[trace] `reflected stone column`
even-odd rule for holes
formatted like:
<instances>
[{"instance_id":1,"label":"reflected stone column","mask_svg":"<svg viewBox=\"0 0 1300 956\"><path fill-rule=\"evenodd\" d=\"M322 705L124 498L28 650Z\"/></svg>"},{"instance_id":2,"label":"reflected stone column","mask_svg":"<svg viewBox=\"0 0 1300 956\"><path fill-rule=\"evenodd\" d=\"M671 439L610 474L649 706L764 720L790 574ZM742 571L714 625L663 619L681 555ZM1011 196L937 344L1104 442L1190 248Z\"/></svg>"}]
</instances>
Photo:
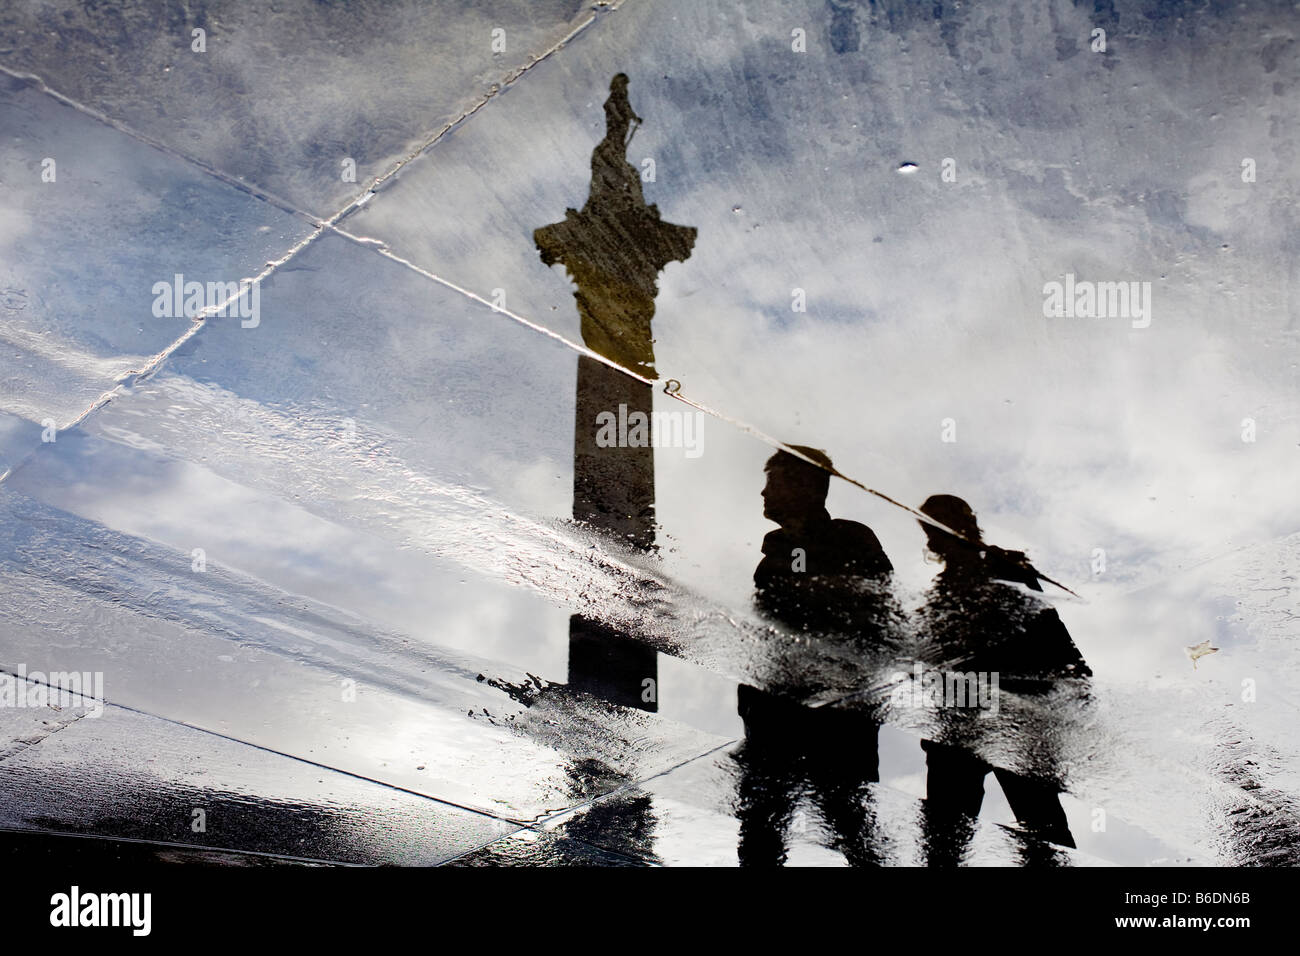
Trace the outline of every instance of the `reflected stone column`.
<instances>
[{"instance_id":1,"label":"reflected stone column","mask_svg":"<svg viewBox=\"0 0 1300 956\"><path fill-rule=\"evenodd\" d=\"M581 211L567 208L564 220L535 230L534 240L545 265L562 264L578 288L575 294L584 344L596 353L645 378L656 379L651 328L658 275L668 262L687 259L698 230L661 221L657 207L645 203L639 174L624 156L639 119L629 105L627 75L616 75L605 104L606 134L592 153L590 196ZM576 390L573 518L640 551L653 550L655 538L654 454L649 431L653 401L652 386L590 357L579 356ZM657 709L657 664L654 650L593 619L574 614L570 628L569 685L616 703L652 711Z\"/></svg>"}]
</instances>

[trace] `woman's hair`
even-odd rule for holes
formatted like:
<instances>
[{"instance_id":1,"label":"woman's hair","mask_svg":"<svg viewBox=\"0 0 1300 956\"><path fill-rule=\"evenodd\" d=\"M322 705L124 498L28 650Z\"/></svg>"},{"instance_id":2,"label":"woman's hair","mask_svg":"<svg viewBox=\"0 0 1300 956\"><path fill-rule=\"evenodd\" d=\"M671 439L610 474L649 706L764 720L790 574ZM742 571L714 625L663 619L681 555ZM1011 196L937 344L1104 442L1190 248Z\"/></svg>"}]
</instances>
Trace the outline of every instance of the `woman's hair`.
<instances>
[{"instance_id":1,"label":"woman's hair","mask_svg":"<svg viewBox=\"0 0 1300 956\"><path fill-rule=\"evenodd\" d=\"M963 499L952 495L940 494L931 496L920 506L920 511L951 529L972 543L982 542L981 532L972 509Z\"/></svg>"}]
</instances>

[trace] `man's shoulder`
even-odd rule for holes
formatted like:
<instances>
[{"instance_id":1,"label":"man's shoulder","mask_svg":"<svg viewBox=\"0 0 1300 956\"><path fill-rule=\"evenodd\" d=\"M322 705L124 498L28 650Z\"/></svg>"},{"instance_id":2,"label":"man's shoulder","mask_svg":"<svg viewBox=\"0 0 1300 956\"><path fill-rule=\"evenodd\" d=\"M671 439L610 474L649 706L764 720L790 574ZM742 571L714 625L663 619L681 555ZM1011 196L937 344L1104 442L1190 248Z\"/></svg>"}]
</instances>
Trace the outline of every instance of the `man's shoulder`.
<instances>
[{"instance_id":1,"label":"man's shoulder","mask_svg":"<svg viewBox=\"0 0 1300 956\"><path fill-rule=\"evenodd\" d=\"M777 528L766 533L762 541L761 550L764 555L770 556L786 548L790 538L789 534L781 528Z\"/></svg>"},{"instance_id":2,"label":"man's shoulder","mask_svg":"<svg viewBox=\"0 0 1300 956\"><path fill-rule=\"evenodd\" d=\"M859 522L848 519L837 518L830 521L831 525L837 535L846 540L858 540L879 545L878 539L874 532L867 526Z\"/></svg>"},{"instance_id":3,"label":"man's shoulder","mask_svg":"<svg viewBox=\"0 0 1300 956\"><path fill-rule=\"evenodd\" d=\"M831 523L838 550L852 560L864 563L874 570L892 570L892 565L885 554L877 536L869 527L859 522L847 519L833 519Z\"/></svg>"}]
</instances>

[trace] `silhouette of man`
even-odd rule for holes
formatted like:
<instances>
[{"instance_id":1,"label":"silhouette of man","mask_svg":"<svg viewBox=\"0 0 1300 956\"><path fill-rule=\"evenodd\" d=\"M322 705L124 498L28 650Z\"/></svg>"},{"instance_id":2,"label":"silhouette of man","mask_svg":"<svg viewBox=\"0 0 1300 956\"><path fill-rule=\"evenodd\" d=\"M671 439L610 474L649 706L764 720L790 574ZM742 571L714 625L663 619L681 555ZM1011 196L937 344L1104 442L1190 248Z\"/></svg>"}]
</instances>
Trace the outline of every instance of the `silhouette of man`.
<instances>
[{"instance_id":1,"label":"silhouette of man","mask_svg":"<svg viewBox=\"0 0 1300 956\"><path fill-rule=\"evenodd\" d=\"M874 843L869 784L878 780L878 724L861 712L803 704L806 695L819 689L802 679L776 673L765 691L745 684L738 688L738 711L745 723L746 740L735 756L740 769L737 798L740 833L738 853L741 866L784 864L786 858L788 829L800 797L810 797L830 833L831 843L853 866L880 864L880 854ZM763 539L763 557L755 571L756 603L768 614L793 629L860 640L879 627L886 602L882 597L893 568L871 529L857 522L832 519L825 508L832 463L823 451L792 445L822 468L780 450L765 465L764 516L780 525Z\"/></svg>"},{"instance_id":2,"label":"silhouette of man","mask_svg":"<svg viewBox=\"0 0 1300 956\"><path fill-rule=\"evenodd\" d=\"M780 526L766 535L762 545L763 558L754 574L758 606L784 623L800 630L842 632L862 624L862 582L885 580L893 569L874 532L859 522L831 518L825 506L829 488L831 461L824 452L803 446L790 446L820 464L821 468L784 451L778 451L765 465L767 480L763 492L764 516Z\"/></svg>"},{"instance_id":3,"label":"silhouette of man","mask_svg":"<svg viewBox=\"0 0 1300 956\"><path fill-rule=\"evenodd\" d=\"M949 494L929 497L919 510L962 535L958 537L923 522L929 550L945 564L932 585L921 619L928 643L922 656L960 671L999 674L999 689L1031 694L1045 692L1064 679L1089 677L1092 673L1054 610L1005 582L1016 581L1040 591L1038 574L1022 553L1006 551L984 544L974 513L965 501ZM1034 836L1062 846L1075 847L1059 797L1060 788L1053 779L1031 777L994 767L959 745L926 739L921 744L927 755L927 794L923 823L928 859L931 865L956 865L965 851L983 800L985 777L992 770L1019 822ZM970 716L948 710L943 713L952 737L959 737ZM1047 862L1052 854L1047 851L1026 862Z\"/></svg>"}]
</instances>

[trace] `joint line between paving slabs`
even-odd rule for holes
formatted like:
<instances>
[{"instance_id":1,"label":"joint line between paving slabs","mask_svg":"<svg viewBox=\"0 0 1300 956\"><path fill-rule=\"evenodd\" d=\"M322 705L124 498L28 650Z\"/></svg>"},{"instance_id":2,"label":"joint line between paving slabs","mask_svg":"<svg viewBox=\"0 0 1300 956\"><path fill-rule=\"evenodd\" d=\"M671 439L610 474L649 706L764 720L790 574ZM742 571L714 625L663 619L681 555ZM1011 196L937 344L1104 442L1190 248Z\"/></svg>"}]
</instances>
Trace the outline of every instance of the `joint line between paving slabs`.
<instances>
[{"instance_id":1,"label":"joint line between paving slabs","mask_svg":"<svg viewBox=\"0 0 1300 956\"><path fill-rule=\"evenodd\" d=\"M696 755L684 759L675 764L642 778L630 781L602 794L598 794L588 799L564 808L543 815L526 825L531 829L542 827L548 822L591 806L607 798L639 787L688 765L709 757L725 749L741 743L743 738L732 738Z\"/></svg>"},{"instance_id":2,"label":"joint line between paving slabs","mask_svg":"<svg viewBox=\"0 0 1300 956\"><path fill-rule=\"evenodd\" d=\"M26 741L19 741L23 746L0 757L0 766L12 759L43 743L50 738L72 726L88 714L82 713L65 723L59 725L41 735L38 739ZM0 669L0 672L10 674L7 670Z\"/></svg>"},{"instance_id":3,"label":"joint line between paving slabs","mask_svg":"<svg viewBox=\"0 0 1300 956\"><path fill-rule=\"evenodd\" d=\"M502 306L489 302L477 294L391 251L382 239L358 236L339 227L334 221L325 227L368 250L400 265L431 281L435 282L560 343L578 354L599 362L639 382L654 387L659 381L640 374L544 325ZM967 543L982 547L983 543L884 493L811 457L796 447L781 441L742 419L728 415L681 393L681 383L668 378L664 383L664 394L747 434L777 450L784 452L834 476L887 503L906 512L925 525L940 529ZM1047 575L1037 571L1038 578L1057 587L1075 599L1088 603L1080 595Z\"/></svg>"},{"instance_id":4,"label":"joint line between paving slabs","mask_svg":"<svg viewBox=\"0 0 1300 956\"><path fill-rule=\"evenodd\" d=\"M152 712L141 708L104 699L104 707L112 706L120 710L159 720L271 754L413 796L479 816L515 826L525 826L522 821L510 819L481 809L465 805L351 771L240 738L181 720ZM0 672L17 676L5 668L0 668ZM53 687L47 682L36 682L48 687Z\"/></svg>"},{"instance_id":5,"label":"joint line between paving slabs","mask_svg":"<svg viewBox=\"0 0 1300 956\"><path fill-rule=\"evenodd\" d=\"M360 193L330 216L323 220L264 190L249 184L205 162L166 145L54 89L39 75L16 71L0 64L0 73L35 84L41 92L129 137L182 161L252 197L311 222L315 228L308 236L291 246L283 256L266 262L265 268L252 278L249 288L258 285L337 223L374 196L377 188L427 152L450 131L471 117L535 66L561 49L598 19L600 12L617 9L624 0L620 0L592 13L557 42L505 76L471 107L427 137L424 142L371 181ZM209 306L178 339L156 354L140 369L132 370L122 377L138 381L147 378L206 324L206 318L229 306L239 296L232 296L218 306ZM58 430L74 429L124 390L121 381L104 392L81 413ZM34 449L0 475L1 483L35 454ZM249 289L241 289L239 295L245 295Z\"/></svg>"},{"instance_id":6,"label":"joint line between paving slabs","mask_svg":"<svg viewBox=\"0 0 1300 956\"><path fill-rule=\"evenodd\" d=\"M38 74L15 70L0 64L0 73L22 81L35 84L40 91L61 103L141 143L192 166L204 173L252 197L318 225L322 222L320 217L269 191L171 146L53 88ZM435 131L426 135L421 144L393 163L389 169L370 180L369 184L326 221L333 222L347 212L367 202L378 186L395 175L409 163L419 158L447 134L508 88L535 66L562 48L598 19L602 12L616 10L624 0L604 5L591 14L550 47L535 55L526 63L505 74L473 105Z\"/></svg>"}]
</instances>

